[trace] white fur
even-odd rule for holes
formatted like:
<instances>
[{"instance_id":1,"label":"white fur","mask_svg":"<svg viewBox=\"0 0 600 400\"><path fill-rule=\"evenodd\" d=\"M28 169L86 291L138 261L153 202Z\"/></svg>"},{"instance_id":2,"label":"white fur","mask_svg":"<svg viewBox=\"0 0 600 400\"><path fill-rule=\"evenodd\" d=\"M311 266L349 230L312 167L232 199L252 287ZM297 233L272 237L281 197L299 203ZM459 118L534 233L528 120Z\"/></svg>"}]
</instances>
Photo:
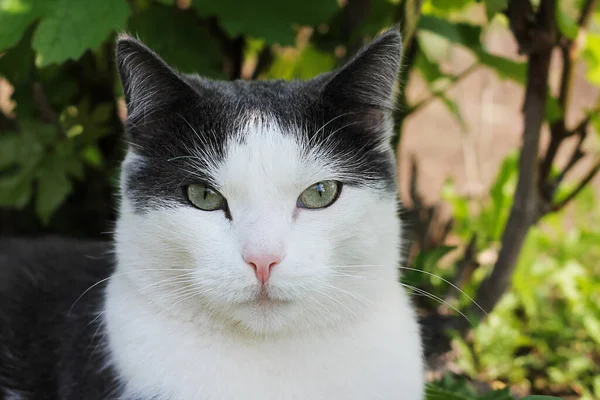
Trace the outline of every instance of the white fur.
<instances>
[{"instance_id":1,"label":"white fur","mask_svg":"<svg viewBox=\"0 0 600 400\"><path fill-rule=\"evenodd\" d=\"M295 135L280 132L275 124L261 125L251 118L242 139L231 140L225 161L214 166L216 187L227 199L233 220L228 220L222 211L207 212L176 204L136 214L125 191L123 195L116 236L118 268L108 287L106 317L109 348L125 387L125 394L166 399L396 399L419 400L423 395L423 371L419 330L409 300L397 282L400 238L395 196L382 192L345 186L338 201L322 210L296 209L298 194L317 181L340 178L325 151L302 152ZM272 270L268 295L279 301L256 302L260 287L252 269L241 259L244 246L260 251L283 251L283 261ZM130 151L123 172L145 161Z\"/></svg>"}]
</instances>

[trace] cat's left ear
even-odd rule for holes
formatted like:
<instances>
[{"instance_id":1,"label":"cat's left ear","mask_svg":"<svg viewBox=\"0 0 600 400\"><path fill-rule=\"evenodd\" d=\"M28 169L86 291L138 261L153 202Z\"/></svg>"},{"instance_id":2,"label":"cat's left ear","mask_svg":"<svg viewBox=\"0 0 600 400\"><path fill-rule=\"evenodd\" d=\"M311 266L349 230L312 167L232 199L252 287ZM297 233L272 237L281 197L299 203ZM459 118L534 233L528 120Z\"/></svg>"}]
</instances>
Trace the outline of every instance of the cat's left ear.
<instances>
[{"instance_id":1,"label":"cat's left ear","mask_svg":"<svg viewBox=\"0 0 600 400\"><path fill-rule=\"evenodd\" d=\"M122 85L128 112L128 120L133 127L153 119L148 117L162 113L167 114L169 110L183 104L197 100L197 93L169 66L155 53L141 42L126 34L121 34L117 43L117 66Z\"/></svg>"},{"instance_id":2,"label":"cat's left ear","mask_svg":"<svg viewBox=\"0 0 600 400\"><path fill-rule=\"evenodd\" d=\"M334 72L325 85L323 91L324 96L340 106L349 106L373 108L388 111L393 109L394 105L393 91L401 63L402 47L401 36L397 28L392 28L378 37L371 43L363 48L357 55L338 70Z\"/></svg>"}]
</instances>

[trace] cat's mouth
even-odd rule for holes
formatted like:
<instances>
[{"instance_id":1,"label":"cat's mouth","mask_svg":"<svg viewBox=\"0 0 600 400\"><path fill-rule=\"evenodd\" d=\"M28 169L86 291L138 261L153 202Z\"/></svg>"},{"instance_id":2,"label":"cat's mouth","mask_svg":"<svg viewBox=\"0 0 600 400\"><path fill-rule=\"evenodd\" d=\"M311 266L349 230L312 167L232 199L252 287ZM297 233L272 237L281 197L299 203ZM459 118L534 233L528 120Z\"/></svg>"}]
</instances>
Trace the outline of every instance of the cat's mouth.
<instances>
[{"instance_id":1,"label":"cat's mouth","mask_svg":"<svg viewBox=\"0 0 600 400\"><path fill-rule=\"evenodd\" d=\"M291 302L274 296L270 293L268 289L263 286L258 293L253 298L250 302L255 304L268 305L273 305L286 304Z\"/></svg>"}]
</instances>

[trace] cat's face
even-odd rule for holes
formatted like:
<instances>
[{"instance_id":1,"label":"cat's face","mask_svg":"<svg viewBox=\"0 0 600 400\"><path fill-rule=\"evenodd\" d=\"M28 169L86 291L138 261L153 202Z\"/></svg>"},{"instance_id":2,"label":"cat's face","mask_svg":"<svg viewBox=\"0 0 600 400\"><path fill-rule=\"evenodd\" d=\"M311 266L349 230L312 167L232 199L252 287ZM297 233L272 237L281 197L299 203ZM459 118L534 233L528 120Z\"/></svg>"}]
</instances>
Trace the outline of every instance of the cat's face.
<instances>
[{"instance_id":1,"label":"cat's face","mask_svg":"<svg viewBox=\"0 0 600 400\"><path fill-rule=\"evenodd\" d=\"M305 82L216 82L176 74L141 44L128 37L119 41L118 62L128 106L128 129L130 146L121 177L122 202L116 237L120 272L129 278L139 294L176 317L268 335L286 329L302 330L355 318L376 300L380 285L396 284L400 234L396 213L395 165L388 141L390 133L389 108L400 55L400 38L396 32L388 32L339 71Z\"/></svg>"}]
</instances>

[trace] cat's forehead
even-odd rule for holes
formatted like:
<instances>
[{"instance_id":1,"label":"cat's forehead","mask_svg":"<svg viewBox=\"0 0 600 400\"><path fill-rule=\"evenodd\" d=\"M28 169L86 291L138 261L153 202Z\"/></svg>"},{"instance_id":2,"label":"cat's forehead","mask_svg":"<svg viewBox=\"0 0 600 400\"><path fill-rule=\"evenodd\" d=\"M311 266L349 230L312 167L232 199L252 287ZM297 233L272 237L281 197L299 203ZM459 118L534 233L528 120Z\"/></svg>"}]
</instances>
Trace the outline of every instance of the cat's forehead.
<instances>
[{"instance_id":1,"label":"cat's forehead","mask_svg":"<svg viewBox=\"0 0 600 400\"><path fill-rule=\"evenodd\" d=\"M343 179L342 170L336 166L337 162L323 147L311 145L309 135L301 131L302 125L287 124L281 125L274 116L262 115L255 111L245 116L245 122L238 131L229 137L224 155L214 167L213 175L218 186L226 192L236 192L240 195L249 195L254 192L283 191L288 188L293 192L318 180Z\"/></svg>"}]
</instances>

